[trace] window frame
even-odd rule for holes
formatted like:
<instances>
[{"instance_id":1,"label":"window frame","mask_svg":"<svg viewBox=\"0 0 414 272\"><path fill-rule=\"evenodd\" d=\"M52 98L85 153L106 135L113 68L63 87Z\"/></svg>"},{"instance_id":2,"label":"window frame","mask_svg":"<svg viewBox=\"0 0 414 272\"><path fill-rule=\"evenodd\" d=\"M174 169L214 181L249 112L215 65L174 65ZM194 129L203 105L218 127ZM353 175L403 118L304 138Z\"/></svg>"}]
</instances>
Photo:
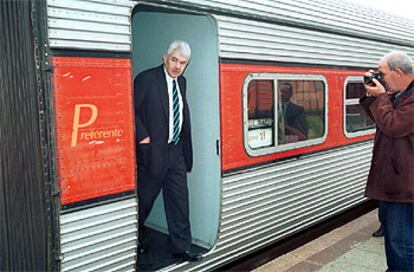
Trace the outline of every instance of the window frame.
<instances>
[{"instance_id":1,"label":"window frame","mask_svg":"<svg viewBox=\"0 0 414 272\"><path fill-rule=\"evenodd\" d=\"M318 74L292 74L270 73L249 73L244 80L242 92L243 96L243 103L242 107L243 113L243 137L244 147L248 155L253 156L261 156L289 150L292 150L315 145L320 144L326 141L328 133L328 111L329 113L328 104L329 85L324 75ZM301 141L279 145L278 142L278 131L277 127L278 113L278 104L279 92L277 91L279 86L279 81L290 81L288 80L308 81L310 80L323 82L324 86L324 128L323 135L318 138ZM255 149L251 148L248 141L248 86L252 80L273 80L273 84L274 88L273 92L274 100L274 108L273 117L274 123L273 140L275 144L274 146L266 147Z\"/></svg>"},{"instance_id":2,"label":"window frame","mask_svg":"<svg viewBox=\"0 0 414 272\"><path fill-rule=\"evenodd\" d=\"M347 99L347 85L351 83L363 83L363 78L360 76L350 76L345 79L343 89L343 129L344 133L347 138L352 138L373 134L376 132L376 128L362 130L354 132L348 132L347 129L347 121L346 110L347 106L355 105L359 105L359 98Z\"/></svg>"}]
</instances>

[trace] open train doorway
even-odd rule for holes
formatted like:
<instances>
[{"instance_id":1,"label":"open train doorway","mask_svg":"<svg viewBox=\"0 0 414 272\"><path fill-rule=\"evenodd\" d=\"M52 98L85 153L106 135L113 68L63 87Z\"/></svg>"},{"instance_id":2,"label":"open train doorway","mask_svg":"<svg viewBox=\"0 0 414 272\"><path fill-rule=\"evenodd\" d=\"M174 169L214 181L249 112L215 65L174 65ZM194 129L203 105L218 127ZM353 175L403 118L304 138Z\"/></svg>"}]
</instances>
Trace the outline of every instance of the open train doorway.
<instances>
[{"instance_id":1,"label":"open train doorway","mask_svg":"<svg viewBox=\"0 0 414 272\"><path fill-rule=\"evenodd\" d=\"M187 179L189 194L190 221L192 237L192 250L196 252L205 253L214 246L218 232L220 205L220 176L221 178L219 147L220 128L219 121L219 75L217 30L214 20L209 16L177 10L173 10L144 5L137 5L134 10L132 18L132 43L133 77L145 70L162 64L162 54L166 52L168 45L175 40L182 40L187 41L191 48L191 59L184 74L187 80L187 98L190 110L194 161L192 171L188 174ZM180 262L170 253L170 247L162 193L157 199L150 215L145 224L145 234L150 241L149 253L138 255L138 270L155 270ZM138 190L140 189L138 179Z\"/></svg>"}]
</instances>

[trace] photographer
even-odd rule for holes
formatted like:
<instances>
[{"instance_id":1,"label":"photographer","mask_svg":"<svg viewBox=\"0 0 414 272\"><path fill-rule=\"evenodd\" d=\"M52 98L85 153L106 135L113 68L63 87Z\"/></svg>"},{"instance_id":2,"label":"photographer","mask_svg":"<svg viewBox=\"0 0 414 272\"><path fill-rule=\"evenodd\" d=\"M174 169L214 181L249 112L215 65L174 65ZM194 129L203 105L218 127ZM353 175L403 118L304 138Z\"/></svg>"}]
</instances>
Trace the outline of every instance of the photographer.
<instances>
[{"instance_id":1,"label":"photographer","mask_svg":"<svg viewBox=\"0 0 414 272\"><path fill-rule=\"evenodd\" d=\"M413 61L407 54L399 52L393 52L386 54L379 62L377 72L371 70L366 73L364 78L366 95L360 99L360 103L370 117L376 124L377 130L374 144L372 161L365 192L366 197L379 201L379 208L385 233L385 248L388 271L414 271L414 80Z\"/></svg>"}]
</instances>

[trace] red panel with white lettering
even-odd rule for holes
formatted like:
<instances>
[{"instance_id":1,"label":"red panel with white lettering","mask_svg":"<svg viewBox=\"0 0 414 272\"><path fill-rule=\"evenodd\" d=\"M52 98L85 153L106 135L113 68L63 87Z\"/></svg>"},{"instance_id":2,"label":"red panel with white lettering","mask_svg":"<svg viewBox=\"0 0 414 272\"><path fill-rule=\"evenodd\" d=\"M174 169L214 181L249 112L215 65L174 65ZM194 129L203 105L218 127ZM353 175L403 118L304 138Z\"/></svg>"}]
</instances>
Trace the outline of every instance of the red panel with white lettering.
<instances>
[{"instance_id":1,"label":"red panel with white lettering","mask_svg":"<svg viewBox=\"0 0 414 272\"><path fill-rule=\"evenodd\" d=\"M134 139L131 64L130 60L122 59L80 58L70 57L53 57L54 70L53 75L53 92L57 146L57 156L58 176L60 183L62 205L118 193L134 190L136 181L135 160L135 146Z\"/></svg>"}]
</instances>

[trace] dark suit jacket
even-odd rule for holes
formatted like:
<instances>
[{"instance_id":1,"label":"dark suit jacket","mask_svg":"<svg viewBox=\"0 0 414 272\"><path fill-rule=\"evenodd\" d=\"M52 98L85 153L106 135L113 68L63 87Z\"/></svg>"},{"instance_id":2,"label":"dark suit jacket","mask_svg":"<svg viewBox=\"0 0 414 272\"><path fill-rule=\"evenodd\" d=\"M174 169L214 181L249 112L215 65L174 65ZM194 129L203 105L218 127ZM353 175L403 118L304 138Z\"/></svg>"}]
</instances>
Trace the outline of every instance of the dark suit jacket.
<instances>
[{"instance_id":1,"label":"dark suit jacket","mask_svg":"<svg viewBox=\"0 0 414 272\"><path fill-rule=\"evenodd\" d=\"M306 137L308 133L308 130L305 119L304 108L301 106L294 103L290 101L287 106L285 117L288 124L289 125L300 130Z\"/></svg>"},{"instance_id":2,"label":"dark suit jacket","mask_svg":"<svg viewBox=\"0 0 414 272\"><path fill-rule=\"evenodd\" d=\"M135 122L136 126L137 165L145 166L153 177L161 177L165 176L167 169L168 142L169 132L169 104L167 84L163 65L144 71L137 76L134 81ZM190 121L189 109L186 98L186 78L180 75L178 82L183 102L183 122L180 136L180 140L183 145L184 157L187 171L191 171L193 162ZM141 140L149 136L150 138L150 144L138 144Z\"/></svg>"}]
</instances>

